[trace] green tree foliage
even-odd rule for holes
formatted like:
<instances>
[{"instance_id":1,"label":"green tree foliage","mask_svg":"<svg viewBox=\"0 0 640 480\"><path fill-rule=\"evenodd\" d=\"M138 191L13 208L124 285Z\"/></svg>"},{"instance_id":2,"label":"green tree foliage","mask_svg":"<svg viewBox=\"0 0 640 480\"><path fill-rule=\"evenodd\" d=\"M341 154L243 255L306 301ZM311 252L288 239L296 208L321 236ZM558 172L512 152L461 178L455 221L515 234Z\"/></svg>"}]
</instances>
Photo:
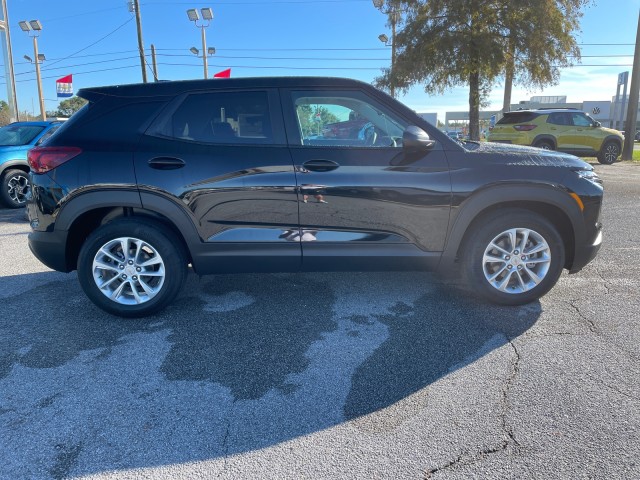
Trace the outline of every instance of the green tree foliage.
<instances>
[{"instance_id":1,"label":"green tree foliage","mask_svg":"<svg viewBox=\"0 0 640 480\"><path fill-rule=\"evenodd\" d=\"M66 100L60 102L58 110L51 112L47 112L47 117L69 117L85 105L88 102L84 99L76 96L73 96Z\"/></svg>"},{"instance_id":2,"label":"green tree foliage","mask_svg":"<svg viewBox=\"0 0 640 480\"><path fill-rule=\"evenodd\" d=\"M506 40L505 61L505 108L509 106L511 99L511 80L530 88L538 88L557 83L559 79L559 69L570 65L580 59L580 50L574 35L579 31L583 8L589 4L591 0L540 0L533 2L526 0L512 0L504 11L504 35Z\"/></svg>"},{"instance_id":3,"label":"green tree foliage","mask_svg":"<svg viewBox=\"0 0 640 480\"><path fill-rule=\"evenodd\" d=\"M401 28L395 37L396 55L393 71L387 70L376 81L377 85L387 89L391 85L405 91L415 84L423 84L427 93L441 93L450 88L469 85L469 132L471 139L479 139L479 109L497 78L505 72L508 58L514 58L514 69L522 85L541 86L558 81L558 67L569 65L570 55L580 55L573 34L578 29L581 10L588 0L540 0L533 2L529 0L405 0L400 2L402 14Z\"/></svg>"},{"instance_id":4,"label":"green tree foliage","mask_svg":"<svg viewBox=\"0 0 640 480\"><path fill-rule=\"evenodd\" d=\"M314 135L322 135L322 129L326 124L333 123L340 121L337 116L331 113L326 107L320 106L305 105L297 105L297 111L302 131L303 138L304 138Z\"/></svg>"},{"instance_id":5,"label":"green tree foliage","mask_svg":"<svg viewBox=\"0 0 640 480\"><path fill-rule=\"evenodd\" d=\"M0 100L0 126L4 126L10 123L11 121L10 113L10 109L8 104L5 100Z\"/></svg>"}]
</instances>

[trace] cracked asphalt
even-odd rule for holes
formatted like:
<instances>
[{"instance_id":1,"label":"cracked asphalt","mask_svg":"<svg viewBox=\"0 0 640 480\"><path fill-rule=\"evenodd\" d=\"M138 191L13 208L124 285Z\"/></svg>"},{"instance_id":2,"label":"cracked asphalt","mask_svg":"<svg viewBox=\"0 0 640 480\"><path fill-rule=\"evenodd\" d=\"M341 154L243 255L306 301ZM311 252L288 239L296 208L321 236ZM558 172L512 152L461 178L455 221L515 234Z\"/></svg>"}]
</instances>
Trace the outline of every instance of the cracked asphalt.
<instances>
[{"instance_id":1,"label":"cracked asphalt","mask_svg":"<svg viewBox=\"0 0 640 480\"><path fill-rule=\"evenodd\" d=\"M97 310L82 294L75 274L50 272L31 255L26 244L29 227L21 211L0 209L0 479L125 478L129 479L258 478L291 479L309 478L460 479L583 478L587 479L640 478L640 304L638 293L640 285L640 165L622 163L595 167L605 182L604 243L597 259L578 274L562 276L556 288L538 302L523 307L505 308L482 304L426 273L331 273L189 277L187 287L173 305L153 318L122 320Z\"/></svg>"}]
</instances>

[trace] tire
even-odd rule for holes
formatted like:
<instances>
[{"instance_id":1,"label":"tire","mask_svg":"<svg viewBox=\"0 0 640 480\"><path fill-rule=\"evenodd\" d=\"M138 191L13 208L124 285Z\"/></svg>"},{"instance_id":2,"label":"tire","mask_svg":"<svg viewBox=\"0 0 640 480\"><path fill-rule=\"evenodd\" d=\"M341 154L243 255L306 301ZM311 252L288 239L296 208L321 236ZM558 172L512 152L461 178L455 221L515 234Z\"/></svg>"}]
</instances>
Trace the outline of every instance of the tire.
<instances>
[{"instance_id":1,"label":"tire","mask_svg":"<svg viewBox=\"0 0 640 480\"><path fill-rule=\"evenodd\" d=\"M100 227L88 236L80 251L78 259L78 278L82 288L92 302L109 313L123 317L142 317L158 312L172 302L183 286L187 273L187 259L181 242L172 231L153 221L137 218L127 218L113 221Z\"/></svg>"},{"instance_id":2,"label":"tire","mask_svg":"<svg viewBox=\"0 0 640 480\"><path fill-rule=\"evenodd\" d=\"M495 212L481 219L466 236L462 258L463 262L463 274L468 286L479 296L493 303L504 305L521 305L532 302L547 293L556 283L562 271L565 260L564 244L558 231L551 223L541 216L528 210L516 209L509 209ZM522 241L526 242L524 256L522 250Z\"/></svg>"},{"instance_id":3,"label":"tire","mask_svg":"<svg viewBox=\"0 0 640 480\"><path fill-rule=\"evenodd\" d=\"M609 165L614 164L621 152L620 146L616 141L612 141L605 142L597 156L598 162L602 164Z\"/></svg>"},{"instance_id":4,"label":"tire","mask_svg":"<svg viewBox=\"0 0 640 480\"><path fill-rule=\"evenodd\" d=\"M548 140L541 140L537 142L532 146L545 150L555 150L554 146L552 142Z\"/></svg>"},{"instance_id":5,"label":"tire","mask_svg":"<svg viewBox=\"0 0 640 480\"><path fill-rule=\"evenodd\" d=\"M27 173L20 169L9 169L2 175L0 197L4 205L10 208L20 208L26 206L26 197L28 190L29 192L30 185Z\"/></svg>"}]
</instances>

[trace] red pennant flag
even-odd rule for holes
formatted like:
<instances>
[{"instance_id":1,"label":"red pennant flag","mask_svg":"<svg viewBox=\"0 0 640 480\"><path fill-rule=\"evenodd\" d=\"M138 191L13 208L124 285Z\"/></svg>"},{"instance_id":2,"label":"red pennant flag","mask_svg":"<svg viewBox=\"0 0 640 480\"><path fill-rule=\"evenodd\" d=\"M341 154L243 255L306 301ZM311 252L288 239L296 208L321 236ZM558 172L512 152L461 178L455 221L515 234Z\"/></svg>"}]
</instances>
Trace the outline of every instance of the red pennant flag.
<instances>
[{"instance_id":1,"label":"red pennant flag","mask_svg":"<svg viewBox=\"0 0 640 480\"><path fill-rule=\"evenodd\" d=\"M213 75L214 78L230 78L231 74L231 68L224 70Z\"/></svg>"}]
</instances>

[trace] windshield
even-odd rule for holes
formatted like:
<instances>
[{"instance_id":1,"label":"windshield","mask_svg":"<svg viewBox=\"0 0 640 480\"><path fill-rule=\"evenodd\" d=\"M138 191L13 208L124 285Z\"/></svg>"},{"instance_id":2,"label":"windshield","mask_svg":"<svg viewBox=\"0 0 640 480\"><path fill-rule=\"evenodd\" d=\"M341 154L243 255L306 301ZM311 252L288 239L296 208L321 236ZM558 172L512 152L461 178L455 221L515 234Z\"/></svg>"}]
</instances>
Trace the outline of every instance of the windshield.
<instances>
[{"instance_id":1,"label":"windshield","mask_svg":"<svg viewBox=\"0 0 640 480\"><path fill-rule=\"evenodd\" d=\"M44 130L45 126L29 125L7 125L7 126L0 128L0 146L13 146L26 145L30 143Z\"/></svg>"}]
</instances>

